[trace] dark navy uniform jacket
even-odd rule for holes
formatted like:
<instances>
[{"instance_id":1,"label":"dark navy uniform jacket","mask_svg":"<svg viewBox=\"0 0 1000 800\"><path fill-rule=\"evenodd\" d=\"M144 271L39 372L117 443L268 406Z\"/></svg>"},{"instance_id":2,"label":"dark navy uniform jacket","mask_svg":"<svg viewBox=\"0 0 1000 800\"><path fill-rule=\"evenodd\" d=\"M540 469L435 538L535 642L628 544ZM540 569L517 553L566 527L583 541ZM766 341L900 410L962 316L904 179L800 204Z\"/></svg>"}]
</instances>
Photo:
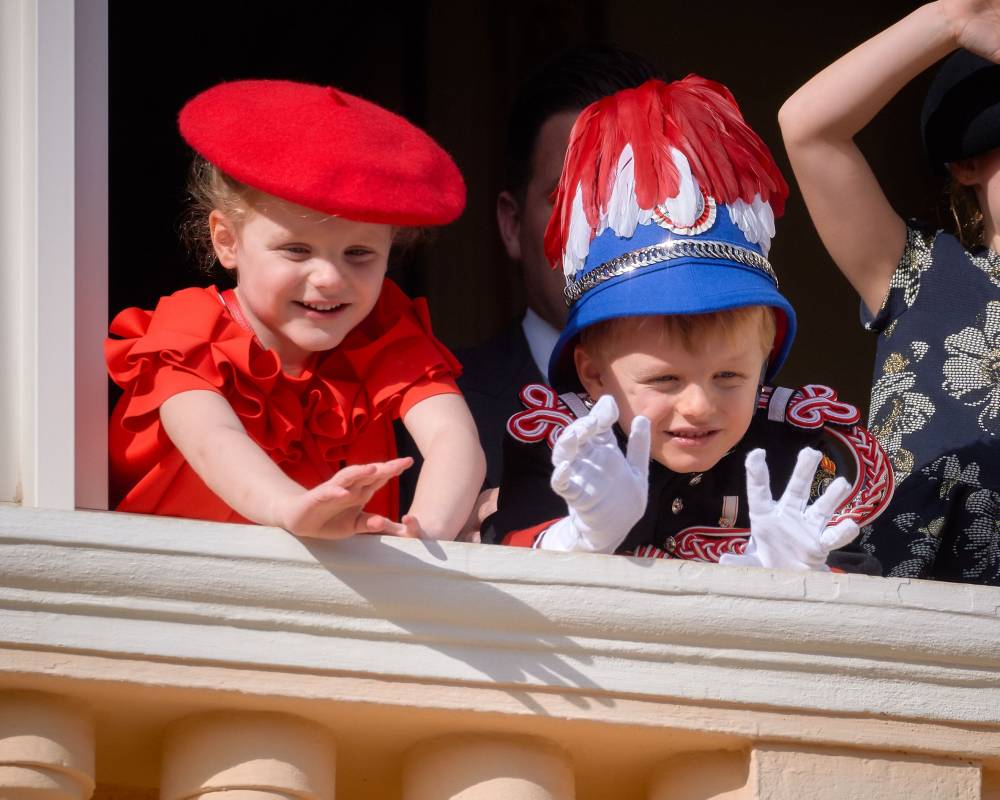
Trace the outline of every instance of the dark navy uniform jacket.
<instances>
[{"instance_id":1,"label":"dark navy uniform jacket","mask_svg":"<svg viewBox=\"0 0 1000 800\"><path fill-rule=\"evenodd\" d=\"M858 409L838 400L832 389L813 385L797 390L763 387L757 411L744 438L712 468L702 473L676 474L654 460L650 463L649 492L645 514L627 536L617 553L649 557L670 557L716 562L723 553L744 551L750 529L746 498L745 457L758 446L766 451L774 498L781 496L792 473L799 451L807 445L825 453L813 483L812 497L820 495L837 474L853 481L853 492L832 521L850 516L863 526L887 506L892 493L892 476L885 455L868 431L858 425ZM523 388L521 395L525 409L508 421L497 513L485 520L482 541L531 547L550 524L567 513L565 502L550 489L551 446L564 426L588 410L582 398L574 394L558 396L548 387L536 384ZM831 555L830 565L847 571L882 574L878 562L852 545ZM615 427L623 451L626 437Z\"/></svg>"}]
</instances>

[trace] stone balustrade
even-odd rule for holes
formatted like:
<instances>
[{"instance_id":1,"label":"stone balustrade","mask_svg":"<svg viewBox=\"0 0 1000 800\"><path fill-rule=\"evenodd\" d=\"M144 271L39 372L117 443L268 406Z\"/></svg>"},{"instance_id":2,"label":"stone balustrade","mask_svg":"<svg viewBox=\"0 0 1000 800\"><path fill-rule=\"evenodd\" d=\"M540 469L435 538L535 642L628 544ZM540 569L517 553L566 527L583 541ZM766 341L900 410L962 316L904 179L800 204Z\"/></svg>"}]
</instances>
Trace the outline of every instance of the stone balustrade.
<instances>
[{"instance_id":1,"label":"stone balustrade","mask_svg":"<svg viewBox=\"0 0 1000 800\"><path fill-rule=\"evenodd\" d=\"M94 792L94 758L95 736L89 712L85 704L55 695L26 691L0 693L0 796L6 800L86 800Z\"/></svg>"},{"instance_id":2,"label":"stone balustrade","mask_svg":"<svg viewBox=\"0 0 1000 800\"><path fill-rule=\"evenodd\" d=\"M160 788L161 800L222 800L235 797L258 800L293 797L297 800L333 800L335 793L335 744L331 733L320 725L298 718L280 714L224 711L188 717L173 724L168 729L164 744Z\"/></svg>"},{"instance_id":3,"label":"stone balustrade","mask_svg":"<svg viewBox=\"0 0 1000 800\"><path fill-rule=\"evenodd\" d=\"M44 512L0 506L0 797L18 800L331 800L335 797L404 800L723 800L804 798L1000 799L1000 589L830 574L806 574L370 537L335 543L302 541L275 529L90 512Z\"/></svg>"}]
</instances>

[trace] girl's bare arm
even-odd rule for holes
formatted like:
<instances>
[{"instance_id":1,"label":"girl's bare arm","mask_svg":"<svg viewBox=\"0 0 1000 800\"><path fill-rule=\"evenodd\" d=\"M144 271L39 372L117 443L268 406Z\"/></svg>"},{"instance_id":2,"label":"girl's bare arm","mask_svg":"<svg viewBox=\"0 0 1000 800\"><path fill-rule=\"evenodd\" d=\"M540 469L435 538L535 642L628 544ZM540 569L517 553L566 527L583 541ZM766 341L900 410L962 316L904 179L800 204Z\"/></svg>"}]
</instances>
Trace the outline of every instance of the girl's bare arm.
<instances>
[{"instance_id":1,"label":"girl's bare arm","mask_svg":"<svg viewBox=\"0 0 1000 800\"><path fill-rule=\"evenodd\" d=\"M409 514L416 519L423 534L429 538L454 539L468 519L481 488L485 472L485 460L474 421L463 398L456 394L442 394L425 399L411 408L404 417L403 421L424 459Z\"/></svg>"},{"instance_id":2,"label":"girl's bare arm","mask_svg":"<svg viewBox=\"0 0 1000 800\"><path fill-rule=\"evenodd\" d=\"M992 3L963 1L929 3L837 60L798 90L780 109L779 122L792 167L815 226L830 255L872 313L879 311L905 244L905 223L890 205L872 171L852 139L906 83L959 45L958 30Z\"/></svg>"},{"instance_id":3,"label":"girl's bare arm","mask_svg":"<svg viewBox=\"0 0 1000 800\"><path fill-rule=\"evenodd\" d=\"M364 513L361 509L375 491L410 465L409 459L346 467L322 484L309 491L287 476L250 437L225 398L211 391L193 390L174 395L163 403L159 412L165 432L193 469L212 491L240 515L259 524L279 526L297 535L324 538L341 538L365 531L404 533L402 526L378 516Z\"/></svg>"}]
</instances>

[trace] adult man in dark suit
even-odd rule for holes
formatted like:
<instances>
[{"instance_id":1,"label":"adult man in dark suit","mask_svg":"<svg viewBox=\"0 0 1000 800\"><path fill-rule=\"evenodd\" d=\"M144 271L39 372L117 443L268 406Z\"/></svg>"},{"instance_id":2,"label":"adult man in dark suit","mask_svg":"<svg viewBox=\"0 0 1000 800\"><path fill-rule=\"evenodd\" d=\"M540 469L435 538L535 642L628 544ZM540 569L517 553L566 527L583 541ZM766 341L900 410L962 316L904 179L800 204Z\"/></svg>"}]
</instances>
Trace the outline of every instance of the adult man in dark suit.
<instances>
[{"instance_id":1,"label":"adult man in dark suit","mask_svg":"<svg viewBox=\"0 0 1000 800\"><path fill-rule=\"evenodd\" d=\"M635 87L652 78L664 78L660 70L640 56L611 46L586 46L565 51L542 66L523 84L510 113L506 151L505 189L497 196L497 219L501 240L524 285L526 310L495 337L478 346L458 353L465 372L458 381L474 416L487 458L487 486L497 486L501 475L503 435L508 417L522 409L517 395L524 384L545 382L549 357L567 317L562 270L552 269L543 255L543 237L552 209L551 200L561 173L570 131L581 110L592 102L626 88Z\"/></svg>"}]
</instances>

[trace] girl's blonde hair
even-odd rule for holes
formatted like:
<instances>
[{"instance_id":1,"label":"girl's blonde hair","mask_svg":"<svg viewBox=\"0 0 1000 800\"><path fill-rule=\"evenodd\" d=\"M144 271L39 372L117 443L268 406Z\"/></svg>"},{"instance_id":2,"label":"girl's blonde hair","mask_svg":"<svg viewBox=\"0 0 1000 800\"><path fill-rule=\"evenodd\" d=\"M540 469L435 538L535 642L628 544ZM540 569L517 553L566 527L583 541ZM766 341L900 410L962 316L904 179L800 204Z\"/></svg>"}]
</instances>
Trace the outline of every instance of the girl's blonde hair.
<instances>
[{"instance_id":1,"label":"girl's blonde hair","mask_svg":"<svg viewBox=\"0 0 1000 800\"><path fill-rule=\"evenodd\" d=\"M212 211L219 210L238 225L244 220L253 207L254 202L262 193L230 177L200 155L195 155L189 171L186 188L188 202L180 227L181 238L202 270L209 273L214 272L217 263L208 220Z\"/></svg>"},{"instance_id":2,"label":"girl's blonde hair","mask_svg":"<svg viewBox=\"0 0 1000 800\"><path fill-rule=\"evenodd\" d=\"M239 227L260 200L267 197L266 193L235 180L206 159L196 154L192 162L186 185L188 203L180 225L181 238L195 259L200 269L210 274L216 271L217 261L208 220L212 211L217 210L223 213ZM425 237L424 229L416 227L393 227L393 249L405 250Z\"/></svg>"},{"instance_id":3,"label":"girl's blonde hair","mask_svg":"<svg viewBox=\"0 0 1000 800\"><path fill-rule=\"evenodd\" d=\"M771 351L776 332L775 312L769 306L755 305L722 310L703 314L627 317L605 320L583 330L580 335L580 345L592 352L603 348L649 325L659 325L663 339L679 340L687 351L695 352L708 337L721 336L730 342L753 326L766 353Z\"/></svg>"},{"instance_id":4,"label":"girl's blonde hair","mask_svg":"<svg viewBox=\"0 0 1000 800\"><path fill-rule=\"evenodd\" d=\"M955 234L965 248L970 250L984 244L984 219L977 195L973 187L965 185L951 176L946 191L950 214L955 226Z\"/></svg>"}]
</instances>

